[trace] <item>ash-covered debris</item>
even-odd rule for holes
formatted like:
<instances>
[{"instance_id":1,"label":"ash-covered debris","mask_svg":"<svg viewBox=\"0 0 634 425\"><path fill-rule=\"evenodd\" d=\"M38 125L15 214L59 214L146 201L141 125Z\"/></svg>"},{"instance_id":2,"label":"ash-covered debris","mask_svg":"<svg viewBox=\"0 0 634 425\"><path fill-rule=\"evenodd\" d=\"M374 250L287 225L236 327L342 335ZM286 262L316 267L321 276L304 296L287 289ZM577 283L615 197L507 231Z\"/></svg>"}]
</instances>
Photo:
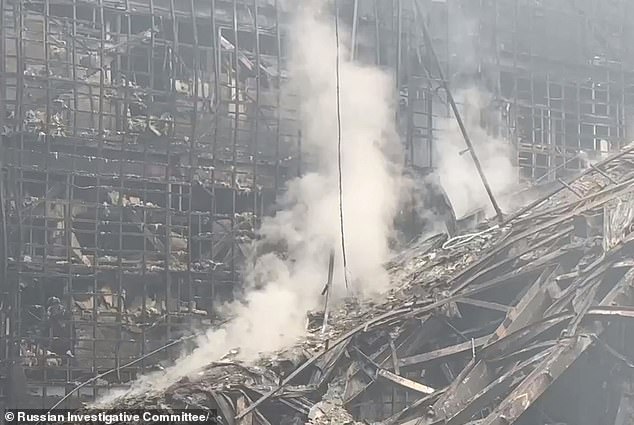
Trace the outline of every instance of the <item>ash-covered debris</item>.
<instances>
[{"instance_id":1,"label":"ash-covered debris","mask_svg":"<svg viewBox=\"0 0 634 425\"><path fill-rule=\"evenodd\" d=\"M345 383L341 378L328 384L328 390L323 396L321 401L315 404L310 410L308 414L308 420L305 425L361 425L361 422L356 422L350 413L345 409L343 401Z\"/></svg>"},{"instance_id":2,"label":"ash-covered debris","mask_svg":"<svg viewBox=\"0 0 634 425\"><path fill-rule=\"evenodd\" d=\"M634 241L631 196L634 191L634 147L630 146L580 175L499 223L486 222L473 232L449 239L442 235L418 241L387 265L394 286L379 300L349 300L332 308L326 329L322 335L323 314L311 313L306 337L296 345L247 365L234 360L206 365L198 374L170 385L165 391L111 399L112 406L136 407L185 405L219 409L227 423L342 424L380 421L382 425L451 423L514 424L527 417L540 425L553 423L551 417L563 423L575 423L577 400L599 406L587 414L591 423L610 423L596 419L628 412L629 396L622 389L628 385L627 369L634 354L623 338L630 334L634 297ZM571 391L584 386L593 387L599 381L602 393Z\"/></svg>"}]
</instances>

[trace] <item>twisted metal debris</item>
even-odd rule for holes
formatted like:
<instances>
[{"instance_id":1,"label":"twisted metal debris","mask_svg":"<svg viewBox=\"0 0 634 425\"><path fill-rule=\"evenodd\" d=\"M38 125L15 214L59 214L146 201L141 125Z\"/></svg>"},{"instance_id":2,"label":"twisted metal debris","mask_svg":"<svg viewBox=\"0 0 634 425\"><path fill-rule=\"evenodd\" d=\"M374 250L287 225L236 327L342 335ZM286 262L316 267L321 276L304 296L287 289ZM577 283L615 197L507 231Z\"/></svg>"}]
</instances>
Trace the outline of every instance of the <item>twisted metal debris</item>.
<instances>
[{"instance_id":1,"label":"twisted metal debris","mask_svg":"<svg viewBox=\"0 0 634 425\"><path fill-rule=\"evenodd\" d=\"M630 392L633 348L626 338L632 333L634 261L634 145L600 162L509 217L499 227L484 223L470 236L448 243L445 234L416 242L389 265L394 287L381 303L351 301L330 312L327 335L322 335L317 325L300 344L251 364L228 361L209 364L197 376L173 383L166 391L115 400L118 407L173 408L188 406L219 410L226 424L354 424L356 419L380 418L381 425L483 424L628 424L634 421ZM404 395L401 409L381 410L383 396L398 393Z\"/></svg>"}]
</instances>

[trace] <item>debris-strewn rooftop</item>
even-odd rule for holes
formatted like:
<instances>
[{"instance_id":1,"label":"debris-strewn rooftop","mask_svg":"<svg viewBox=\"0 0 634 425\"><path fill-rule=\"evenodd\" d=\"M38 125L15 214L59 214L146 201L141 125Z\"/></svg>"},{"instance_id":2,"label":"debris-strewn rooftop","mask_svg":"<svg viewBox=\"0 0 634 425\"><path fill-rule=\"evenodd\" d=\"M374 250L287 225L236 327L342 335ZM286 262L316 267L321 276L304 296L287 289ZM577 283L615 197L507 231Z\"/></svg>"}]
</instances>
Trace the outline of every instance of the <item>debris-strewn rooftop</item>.
<instances>
[{"instance_id":1,"label":"debris-strewn rooftop","mask_svg":"<svg viewBox=\"0 0 634 425\"><path fill-rule=\"evenodd\" d=\"M218 409L227 424L335 424L354 423L352 414L363 418L365 409L381 408L381 391L404 390L407 396L401 410L393 413L383 424L477 424L632 423L627 372L633 367L628 355L633 349L626 341L629 330L623 323L634 316L632 297L634 238L631 232L634 218L634 149L633 145L593 166L507 218L504 223L486 222L472 233L448 240L443 234L415 243L389 265L394 287L382 302L361 304L351 301L332 313L325 336L317 325L299 345L250 365L227 360L205 366L199 376L175 382L165 391L118 399L116 406L174 407L183 405ZM595 385L591 391L584 391L582 385Z\"/></svg>"}]
</instances>

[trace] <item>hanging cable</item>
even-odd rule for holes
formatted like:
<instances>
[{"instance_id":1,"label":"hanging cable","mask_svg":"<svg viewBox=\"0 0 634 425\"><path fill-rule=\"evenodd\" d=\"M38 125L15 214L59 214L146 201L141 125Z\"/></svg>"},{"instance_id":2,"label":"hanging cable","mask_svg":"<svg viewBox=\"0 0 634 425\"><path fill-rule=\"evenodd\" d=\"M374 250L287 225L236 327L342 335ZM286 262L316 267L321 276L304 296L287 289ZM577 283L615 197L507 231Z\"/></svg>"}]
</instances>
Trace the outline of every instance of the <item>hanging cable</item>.
<instances>
[{"instance_id":1,"label":"hanging cable","mask_svg":"<svg viewBox=\"0 0 634 425\"><path fill-rule=\"evenodd\" d=\"M484 230L479 232L462 235L457 236L452 238L448 240L442 245L442 249L453 249L466 244L477 238L482 236L487 233L500 228L499 224L497 224Z\"/></svg>"},{"instance_id":2,"label":"hanging cable","mask_svg":"<svg viewBox=\"0 0 634 425\"><path fill-rule=\"evenodd\" d=\"M340 51L339 28L339 13L338 0L335 0L335 27L336 49L336 101L338 144L338 169L339 203L340 228L344 275L344 278L346 289L349 289L347 266L347 261L345 243L344 221L343 206L342 162L342 151L341 146L342 142L341 127L340 80Z\"/></svg>"}]
</instances>

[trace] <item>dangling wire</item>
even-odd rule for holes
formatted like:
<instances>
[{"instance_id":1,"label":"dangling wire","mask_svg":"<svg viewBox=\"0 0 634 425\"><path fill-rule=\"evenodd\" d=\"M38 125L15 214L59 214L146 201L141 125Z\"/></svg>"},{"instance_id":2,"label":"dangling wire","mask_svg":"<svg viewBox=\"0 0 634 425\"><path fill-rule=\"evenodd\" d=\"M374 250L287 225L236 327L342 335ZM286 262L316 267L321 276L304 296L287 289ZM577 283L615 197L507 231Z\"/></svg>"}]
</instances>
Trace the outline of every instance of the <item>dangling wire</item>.
<instances>
[{"instance_id":1,"label":"dangling wire","mask_svg":"<svg viewBox=\"0 0 634 425\"><path fill-rule=\"evenodd\" d=\"M343 208L343 195L342 172L342 152L341 145L342 141L341 128L341 116L340 93L340 51L339 28L339 12L338 1L335 0L335 27L336 49L336 102L338 142L338 174L339 196L339 205L340 225L341 243L343 260L344 278L346 289L349 289L347 266L347 260L345 244L344 219Z\"/></svg>"}]
</instances>

